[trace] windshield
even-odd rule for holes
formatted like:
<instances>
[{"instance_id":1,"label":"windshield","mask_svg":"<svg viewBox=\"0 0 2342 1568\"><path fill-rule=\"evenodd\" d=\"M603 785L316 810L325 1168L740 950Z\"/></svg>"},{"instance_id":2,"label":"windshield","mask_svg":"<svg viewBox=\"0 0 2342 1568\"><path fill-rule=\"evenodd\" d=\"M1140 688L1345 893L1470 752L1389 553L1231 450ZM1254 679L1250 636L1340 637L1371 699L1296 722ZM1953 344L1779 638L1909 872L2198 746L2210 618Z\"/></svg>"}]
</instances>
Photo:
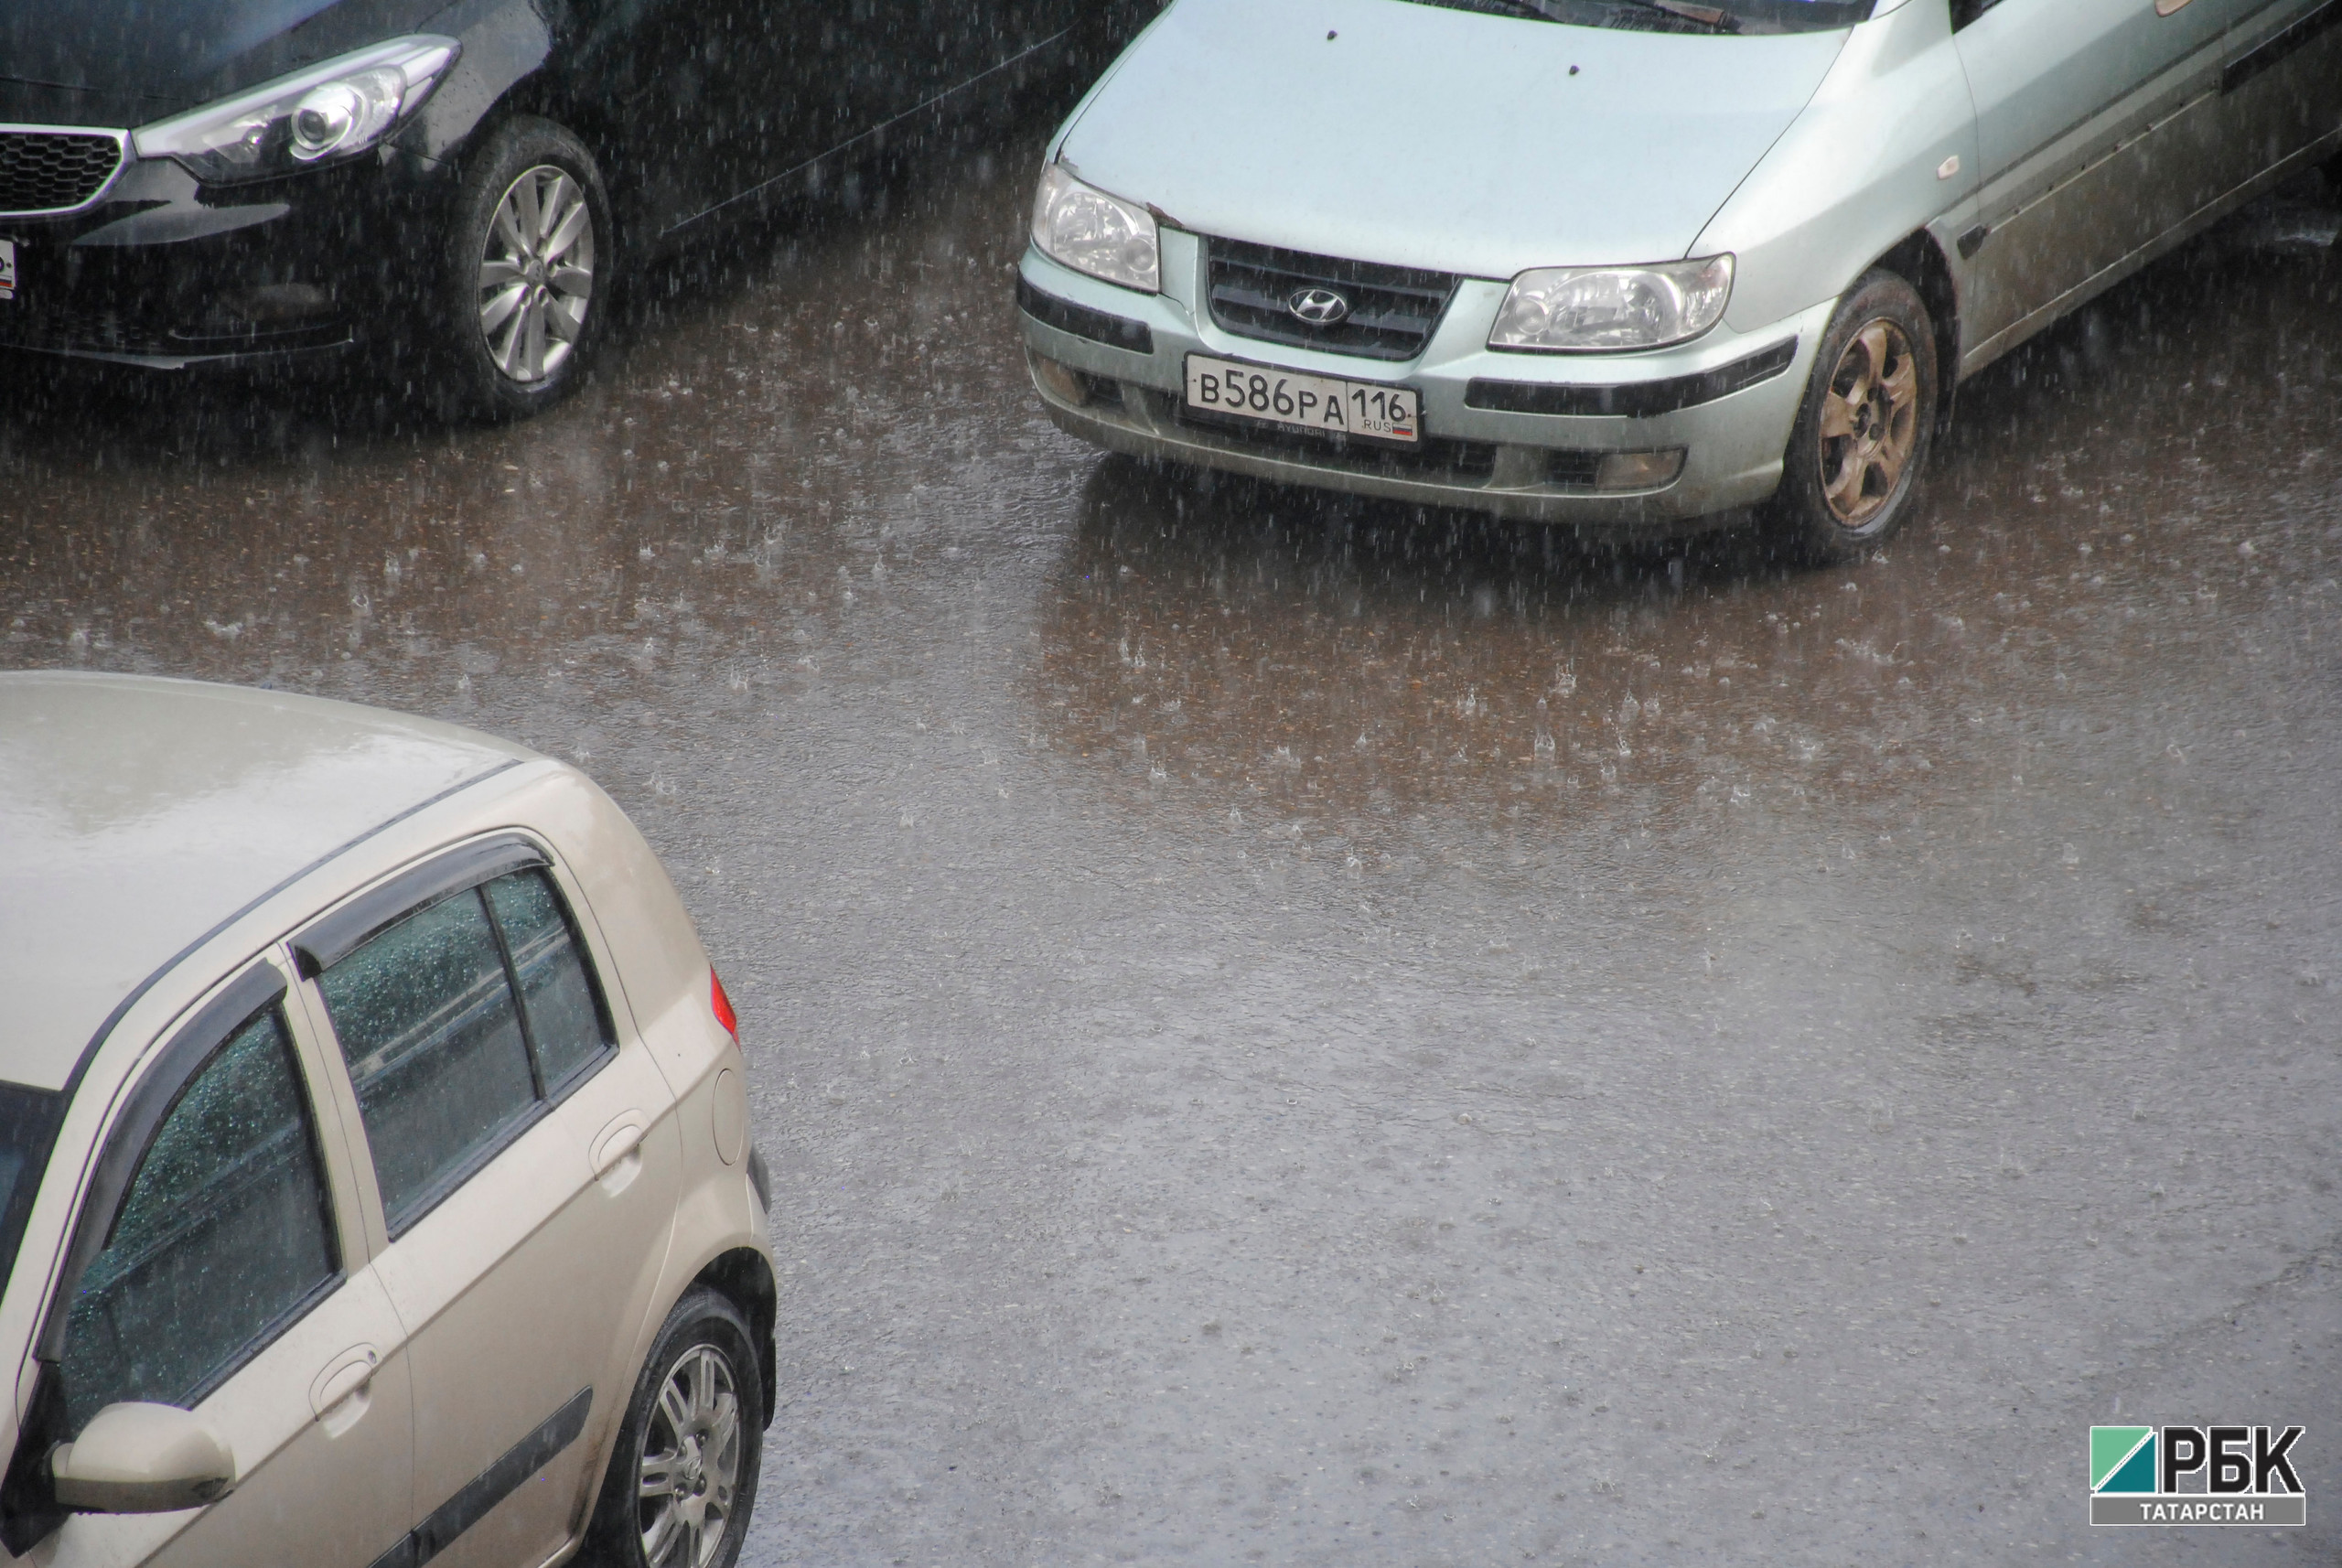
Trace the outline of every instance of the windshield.
<instances>
[{"instance_id":1,"label":"windshield","mask_svg":"<svg viewBox=\"0 0 2342 1568\"><path fill-rule=\"evenodd\" d=\"M1829 30L1849 27L1869 18L1876 0L1408 0L1444 8L1588 27L1645 31L1739 35L1779 34Z\"/></svg>"},{"instance_id":2,"label":"windshield","mask_svg":"<svg viewBox=\"0 0 2342 1568\"><path fill-rule=\"evenodd\" d=\"M50 1149L63 1098L60 1094L0 1082L0 1279L11 1279L16 1252Z\"/></svg>"}]
</instances>

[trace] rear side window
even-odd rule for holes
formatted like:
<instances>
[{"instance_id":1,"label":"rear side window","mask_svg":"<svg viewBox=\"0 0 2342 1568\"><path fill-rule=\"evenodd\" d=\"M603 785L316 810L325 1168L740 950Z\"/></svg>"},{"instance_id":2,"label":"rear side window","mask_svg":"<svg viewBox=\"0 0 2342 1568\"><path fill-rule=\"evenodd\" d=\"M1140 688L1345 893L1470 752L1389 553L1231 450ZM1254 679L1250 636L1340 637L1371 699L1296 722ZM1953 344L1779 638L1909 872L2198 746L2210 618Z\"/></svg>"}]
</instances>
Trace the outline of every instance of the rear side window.
<instances>
[{"instance_id":1,"label":"rear side window","mask_svg":"<svg viewBox=\"0 0 2342 1568\"><path fill-rule=\"evenodd\" d=\"M609 1048L612 1038L601 999L586 969L583 956L557 895L543 872L532 870L499 878L486 886L487 897L520 981L524 1015L546 1091L555 1093Z\"/></svg>"},{"instance_id":2,"label":"rear side window","mask_svg":"<svg viewBox=\"0 0 2342 1568\"><path fill-rule=\"evenodd\" d=\"M407 915L325 970L317 982L351 1072L391 1233L397 1235L419 1219L615 1047L607 1010L586 966L566 912L544 871L532 867L451 895Z\"/></svg>"},{"instance_id":3,"label":"rear side window","mask_svg":"<svg viewBox=\"0 0 2342 1568\"><path fill-rule=\"evenodd\" d=\"M186 1085L142 1156L102 1248L85 1270L69 1310L62 1361L70 1431L111 1402L141 1400L191 1407L264 1346L340 1274L328 1197L306 1097L279 1010L273 1004L239 1027Z\"/></svg>"}]
</instances>

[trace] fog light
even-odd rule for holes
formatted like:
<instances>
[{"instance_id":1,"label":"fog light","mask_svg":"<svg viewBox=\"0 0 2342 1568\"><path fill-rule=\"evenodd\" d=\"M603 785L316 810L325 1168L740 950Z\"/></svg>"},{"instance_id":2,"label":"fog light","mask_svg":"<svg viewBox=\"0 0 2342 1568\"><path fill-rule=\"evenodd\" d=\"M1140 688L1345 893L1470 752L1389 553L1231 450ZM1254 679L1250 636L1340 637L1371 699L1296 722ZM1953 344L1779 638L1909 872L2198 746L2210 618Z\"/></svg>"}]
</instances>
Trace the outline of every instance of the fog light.
<instances>
[{"instance_id":1,"label":"fog light","mask_svg":"<svg viewBox=\"0 0 2342 1568\"><path fill-rule=\"evenodd\" d=\"M1685 459L1684 448L1638 453L1611 453L1604 455L1595 471L1595 488L1605 490L1638 490L1658 489L1672 482L1681 474Z\"/></svg>"},{"instance_id":2,"label":"fog light","mask_svg":"<svg viewBox=\"0 0 2342 1568\"><path fill-rule=\"evenodd\" d=\"M1058 402L1077 407L1085 405L1089 400L1084 378L1071 368L1055 360L1036 354L1029 357L1032 372L1037 383L1045 393Z\"/></svg>"}]
</instances>

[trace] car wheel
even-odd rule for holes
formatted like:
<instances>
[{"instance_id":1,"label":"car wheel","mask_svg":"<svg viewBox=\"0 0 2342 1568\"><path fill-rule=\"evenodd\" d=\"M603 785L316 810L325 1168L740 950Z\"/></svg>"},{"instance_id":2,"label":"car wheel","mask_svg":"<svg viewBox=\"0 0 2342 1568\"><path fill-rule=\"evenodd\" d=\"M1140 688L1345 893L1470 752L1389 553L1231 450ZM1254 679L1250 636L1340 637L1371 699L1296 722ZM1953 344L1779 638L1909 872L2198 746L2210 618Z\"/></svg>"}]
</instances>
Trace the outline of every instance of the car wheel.
<instances>
[{"instance_id":1,"label":"car wheel","mask_svg":"<svg viewBox=\"0 0 2342 1568\"><path fill-rule=\"evenodd\" d=\"M1873 270L1842 299L1822 340L1789 446L1775 510L1787 542L1801 558L1821 565L1860 558L1891 536L1903 521L1916 480L1925 462L1937 416L1939 377L1933 326L1916 290L1896 274Z\"/></svg>"},{"instance_id":2,"label":"car wheel","mask_svg":"<svg viewBox=\"0 0 2342 1568\"><path fill-rule=\"evenodd\" d=\"M445 389L467 411L498 420L532 415L575 390L603 328L614 236L603 181L593 156L575 136L549 121L521 117L500 125L468 160L446 260L439 328L454 384Z\"/></svg>"},{"instance_id":3,"label":"car wheel","mask_svg":"<svg viewBox=\"0 0 2342 1568\"><path fill-rule=\"evenodd\" d=\"M764 1422L759 1373L748 1325L728 1299L706 1288L693 1288L671 1311L646 1362L622 1421L588 1535L587 1560L617 1568L730 1568L738 1557L757 1492Z\"/></svg>"}]
</instances>

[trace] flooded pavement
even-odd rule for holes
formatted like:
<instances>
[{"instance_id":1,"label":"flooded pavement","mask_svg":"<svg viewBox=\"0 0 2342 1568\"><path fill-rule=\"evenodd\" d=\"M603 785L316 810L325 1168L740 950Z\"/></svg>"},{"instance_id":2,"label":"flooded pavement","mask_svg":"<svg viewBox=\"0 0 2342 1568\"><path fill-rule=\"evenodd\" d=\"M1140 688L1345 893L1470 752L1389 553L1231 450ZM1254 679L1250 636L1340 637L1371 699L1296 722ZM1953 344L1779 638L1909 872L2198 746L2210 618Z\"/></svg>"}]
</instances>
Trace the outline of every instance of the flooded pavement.
<instances>
[{"instance_id":1,"label":"flooded pavement","mask_svg":"<svg viewBox=\"0 0 2342 1568\"><path fill-rule=\"evenodd\" d=\"M1009 300L1037 132L1028 128L843 209L795 217L657 278L575 403L509 430L420 425L349 391L45 392L0 424L0 660L266 682L472 723L581 763L636 817L671 865L744 1017L782 1268L781 1398L746 1561L761 1564L2329 1562L2342 1554L2342 1260L2337 611L2342 611L2342 262L2320 191L2252 213L1969 384L1914 523L1885 557L1853 572L1787 571L1748 533L1613 558L1532 532L1142 470L1057 434L1026 387ZM2083 1526L2086 1427L2114 1420L2303 1423L2308 1531L2095 1534Z\"/></svg>"}]
</instances>

